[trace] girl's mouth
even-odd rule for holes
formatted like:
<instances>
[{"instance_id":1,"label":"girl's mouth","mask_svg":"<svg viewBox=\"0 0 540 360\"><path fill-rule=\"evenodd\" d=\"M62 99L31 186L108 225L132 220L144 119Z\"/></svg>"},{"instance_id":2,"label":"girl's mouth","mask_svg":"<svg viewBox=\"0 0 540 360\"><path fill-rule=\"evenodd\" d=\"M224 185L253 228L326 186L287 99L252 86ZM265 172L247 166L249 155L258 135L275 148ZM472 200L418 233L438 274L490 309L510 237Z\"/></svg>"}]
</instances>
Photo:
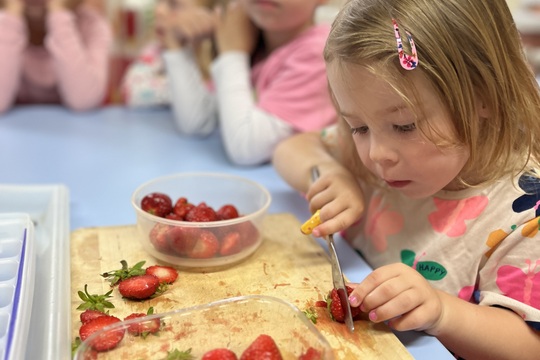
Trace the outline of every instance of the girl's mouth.
<instances>
[{"instance_id":1,"label":"girl's mouth","mask_svg":"<svg viewBox=\"0 0 540 360\"><path fill-rule=\"evenodd\" d=\"M410 181L386 181L386 182L390 187L397 188L402 188L410 184L412 182Z\"/></svg>"}]
</instances>

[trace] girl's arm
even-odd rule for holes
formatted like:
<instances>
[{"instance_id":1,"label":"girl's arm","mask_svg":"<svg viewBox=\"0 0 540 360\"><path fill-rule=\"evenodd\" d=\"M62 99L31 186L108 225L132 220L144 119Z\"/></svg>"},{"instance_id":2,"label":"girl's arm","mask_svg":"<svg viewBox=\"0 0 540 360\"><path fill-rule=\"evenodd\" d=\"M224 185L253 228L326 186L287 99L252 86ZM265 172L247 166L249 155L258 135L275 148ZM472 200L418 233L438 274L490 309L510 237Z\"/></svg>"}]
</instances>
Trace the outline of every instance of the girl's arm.
<instances>
[{"instance_id":1,"label":"girl's arm","mask_svg":"<svg viewBox=\"0 0 540 360\"><path fill-rule=\"evenodd\" d=\"M438 326L429 332L438 338L446 347L465 359L488 359L492 360L501 359L538 359L540 352L540 333L533 330L514 312L501 308L475 305L445 293L441 292L440 297L446 303L445 310Z\"/></svg>"},{"instance_id":2,"label":"girl's arm","mask_svg":"<svg viewBox=\"0 0 540 360\"><path fill-rule=\"evenodd\" d=\"M277 147L273 157L273 165L282 178L294 188L302 193L306 194L311 213L319 209L323 223L313 229L313 236L320 237L345 230L357 221L362 216L364 209L364 193L357 179L340 160L339 147L330 143L338 141L337 133L330 129L326 129L322 132L308 132L299 134L282 141ZM318 167L320 174L319 179L311 183L311 170L314 165ZM331 137L324 140L320 135Z\"/></svg>"},{"instance_id":3,"label":"girl's arm","mask_svg":"<svg viewBox=\"0 0 540 360\"><path fill-rule=\"evenodd\" d=\"M46 40L46 48L51 52L59 81L59 91L66 106L75 110L87 110L99 106L105 97L108 79L109 55L112 43L112 36L110 27L105 17L100 13L88 7L83 6L77 10L78 17L73 13L61 8L52 9L48 16L48 34Z\"/></svg>"},{"instance_id":4,"label":"girl's arm","mask_svg":"<svg viewBox=\"0 0 540 360\"><path fill-rule=\"evenodd\" d=\"M253 98L253 91L250 80L249 58L247 54L240 52L227 52L218 58L212 67L212 76L216 87L217 103L219 109L220 127L225 148L231 162L240 165L256 165L269 161L276 146L280 141L294 134L295 130L285 122L273 115L263 111L257 107Z\"/></svg>"},{"instance_id":5,"label":"girl's arm","mask_svg":"<svg viewBox=\"0 0 540 360\"><path fill-rule=\"evenodd\" d=\"M208 89L203 79L199 68L195 58L193 52L187 48L166 51L163 56L169 82L170 102L174 113L174 117L178 128L181 133L191 135L200 135L204 136L210 134L215 128L217 124L215 98Z\"/></svg>"},{"instance_id":6,"label":"girl's arm","mask_svg":"<svg viewBox=\"0 0 540 360\"><path fill-rule=\"evenodd\" d=\"M2 91L0 91L0 113L6 112L12 105L15 101L19 87L23 53L27 43L27 31L23 20L21 16L22 12L22 4L18 1L8 1L0 11L0 55L0 83L2 87Z\"/></svg>"}]
</instances>

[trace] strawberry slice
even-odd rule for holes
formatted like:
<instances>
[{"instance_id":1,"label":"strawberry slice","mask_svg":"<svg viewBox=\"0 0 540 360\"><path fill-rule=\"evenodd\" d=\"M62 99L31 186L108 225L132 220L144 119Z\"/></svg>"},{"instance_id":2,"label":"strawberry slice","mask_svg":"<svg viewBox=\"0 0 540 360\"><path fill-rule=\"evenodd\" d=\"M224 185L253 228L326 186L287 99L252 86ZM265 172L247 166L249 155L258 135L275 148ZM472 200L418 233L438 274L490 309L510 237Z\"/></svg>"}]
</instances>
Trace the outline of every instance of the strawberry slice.
<instances>
[{"instance_id":1,"label":"strawberry slice","mask_svg":"<svg viewBox=\"0 0 540 360\"><path fill-rule=\"evenodd\" d=\"M273 338L266 334L260 334L241 355L240 360L258 360L262 359L269 360L281 360L283 359L278 347Z\"/></svg>"},{"instance_id":2,"label":"strawberry slice","mask_svg":"<svg viewBox=\"0 0 540 360\"><path fill-rule=\"evenodd\" d=\"M98 317L107 315L109 315L101 311L92 309L88 309L86 310L80 314L80 319L83 324L84 324Z\"/></svg>"},{"instance_id":3,"label":"strawberry slice","mask_svg":"<svg viewBox=\"0 0 540 360\"><path fill-rule=\"evenodd\" d=\"M230 350L225 348L218 348L209 351L205 353L201 359L202 360L236 360L238 359L236 355L233 351Z\"/></svg>"},{"instance_id":4,"label":"strawberry slice","mask_svg":"<svg viewBox=\"0 0 540 360\"><path fill-rule=\"evenodd\" d=\"M207 230L200 230L199 236L195 245L188 253L188 257L192 258L203 259L210 258L216 255L219 249L220 244L216 236L211 232Z\"/></svg>"},{"instance_id":5,"label":"strawberry slice","mask_svg":"<svg viewBox=\"0 0 540 360\"><path fill-rule=\"evenodd\" d=\"M126 298L140 300L147 299L154 295L158 289L160 284L159 278L153 275L145 274L144 275L140 275L129 278L120 282L118 286L118 289L121 295Z\"/></svg>"},{"instance_id":6,"label":"strawberry slice","mask_svg":"<svg viewBox=\"0 0 540 360\"><path fill-rule=\"evenodd\" d=\"M146 320L129 325L127 330L131 334L137 336L141 335L144 339L148 335L157 333L161 327L161 322L160 318L154 318L152 319ZM124 320L127 321L132 319L141 318L153 314L153 307L150 307L146 313L133 313L127 316Z\"/></svg>"},{"instance_id":7,"label":"strawberry slice","mask_svg":"<svg viewBox=\"0 0 540 360\"><path fill-rule=\"evenodd\" d=\"M226 256L236 254L242 250L242 244L240 234L237 232L229 232L221 239L221 243L219 253L222 256Z\"/></svg>"},{"instance_id":8,"label":"strawberry slice","mask_svg":"<svg viewBox=\"0 0 540 360\"><path fill-rule=\"evenodd\" d=\"M169 284L173 283L177 279L178 275L177 270L169 266L158 265L154 265L146 268L146 274L154 275L158 278L160 283L164 283Z\"/></svg>"},{"instance_id":9,"label":"strawberry slice","mask_svg":"<svg viewBox=\"0 0 540 360\"><path fill-rule=\"evenodd\" d=\"M117 346L119 342L123 339L125 332L124 328L118 328L120 329L111 330L104 332L94 339L92 341L90 345L93 349L99 352L110 350ZM79 331L80 338L84 341L93 334L105 327L121 321L119 318L108 315L104 315L96 318L82 325Z\"/></svg>"},{"instance_id":10,"label":"strawberry slice","mask_svg":"<svg viewBox=\"0 0 540 360\"><path fill-rule=\"evenodd\" d=\"M322 360L322 355L319 351L312 347L309 347L306 352L299 357L298 360Z\"/></svg>"}]
</instances>

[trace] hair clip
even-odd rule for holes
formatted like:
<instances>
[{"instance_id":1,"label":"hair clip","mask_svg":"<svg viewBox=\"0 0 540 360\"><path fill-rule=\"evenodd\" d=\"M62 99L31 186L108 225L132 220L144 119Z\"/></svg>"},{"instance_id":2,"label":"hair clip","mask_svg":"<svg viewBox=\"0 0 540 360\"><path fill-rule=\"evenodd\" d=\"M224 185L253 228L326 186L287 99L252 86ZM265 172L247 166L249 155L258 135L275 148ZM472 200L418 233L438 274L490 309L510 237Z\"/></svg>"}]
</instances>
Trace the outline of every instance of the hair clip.
<instances>
[{"instance_id":1,"label":"hair clip","mask_svg":"<svg viewBox=\"0 0 540 360\"><path fill-rule=\"evenodd\" d=\"M395 19L392 19L399 57L400 61L400 65L406 70L412 70L416 68L418 64L419 60L418 61L418 56L414 42L412 37L410 33L406 31L407 39L410 45L412 51L411 55L405 54L403 47L402 41L398 25Z\"/></svg>"}]
</instances>

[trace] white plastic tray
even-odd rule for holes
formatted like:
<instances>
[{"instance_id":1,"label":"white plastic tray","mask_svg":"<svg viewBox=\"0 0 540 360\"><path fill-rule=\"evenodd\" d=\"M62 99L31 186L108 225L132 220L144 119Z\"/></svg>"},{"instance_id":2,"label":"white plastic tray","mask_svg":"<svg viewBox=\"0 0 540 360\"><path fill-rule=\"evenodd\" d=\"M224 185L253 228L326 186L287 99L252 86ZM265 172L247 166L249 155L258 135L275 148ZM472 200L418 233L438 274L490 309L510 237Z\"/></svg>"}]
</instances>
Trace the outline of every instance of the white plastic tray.
<instances>
[{"instance_id":1,"label":"white plastic tray","mask_svg":"<svg viewBox=\"0 0 540 360\"><path fill-rule=\"evenodd\" d=\"M29 215L34 226L35 250L36 255L35 268L35 282L31 316L31 324L26 341L26 359L54 360L71 359L70 289L70 264L69 257L70 251L69 230L69 196L67 188L62 185L0 185L0 213L25 213Z\"/></svg>"},{"instance_id":2,"label":"white plastic tray","mask_svg":"<svg viewBox=\"0 0 540 360\"><path fill-rule=\"evenodd\" d=\"M0 213L0 360L15 360L23 358L28 344L26 342L28 334L33 297L35 270L34 229L33 224L29 216L23 213Z\"/></svg>"}]
</instances>

